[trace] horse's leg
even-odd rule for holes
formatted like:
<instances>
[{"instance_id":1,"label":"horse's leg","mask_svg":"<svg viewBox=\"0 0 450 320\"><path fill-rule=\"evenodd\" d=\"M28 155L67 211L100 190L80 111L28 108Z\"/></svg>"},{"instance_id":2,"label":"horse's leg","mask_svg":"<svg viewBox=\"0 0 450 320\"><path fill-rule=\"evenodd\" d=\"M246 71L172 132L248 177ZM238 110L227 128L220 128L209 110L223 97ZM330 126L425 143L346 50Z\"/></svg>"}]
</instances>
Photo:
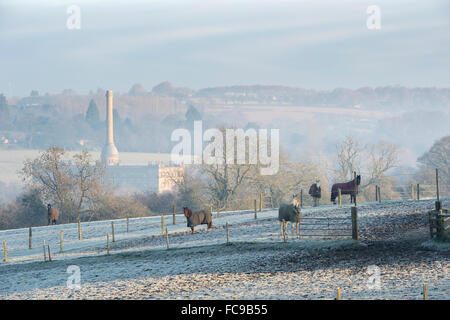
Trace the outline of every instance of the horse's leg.
<instances>
[{"instance_id":1,"label":"horse's leg","mask_svg":"<svg viewBox=\"0 0 450 320\"><path fill-rule=\"evenodd\" d=\"M191 234L194 234L194 227L191 227Z\"/></svg>"}]
</instances>

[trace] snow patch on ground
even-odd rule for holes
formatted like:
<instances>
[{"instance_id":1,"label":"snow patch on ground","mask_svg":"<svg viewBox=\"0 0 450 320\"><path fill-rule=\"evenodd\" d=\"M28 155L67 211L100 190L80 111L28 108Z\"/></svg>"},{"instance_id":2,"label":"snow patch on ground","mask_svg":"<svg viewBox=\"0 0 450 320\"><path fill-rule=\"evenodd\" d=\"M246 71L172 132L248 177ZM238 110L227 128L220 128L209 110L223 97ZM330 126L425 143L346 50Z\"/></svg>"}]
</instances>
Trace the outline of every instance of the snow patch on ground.
<instances>
[{"instance_id":1,"label":"snow patch on ground","mask_svg":"<svg viewBox=\"0 0 450 320\"><path fill-rule=\"evenodd\" d=\"M33 249L28 249L28 229L0 231L0 241L7 240L10 262L0 264L0 299L258 299L334 299L337 287L341 288L343 299L421 299L422 283L428 283L429 299L450 299L449 258L448 244L439 244L428 240L427 211L433 208L434 200L392 201L359 204L360 242L354 241L349 237L335 238L332 231L324 238L292 235L289 227L287 242L283 242L276 210L270 209L259 212L256 220L252 210L221 213L218 218L214 213L212 232L206 232L205 226L196 229L196 233L191 235L183 216L176 215L176 223L172 225L172 216L165 216L165 224L169 232L169 249L166 248L166 238L161 233L161 217L130 219L130 232L126 233L126 220L115 220L115 242L111 243L111 254L106 256L106 234L111 233L111 221L82 223L83 240L77 240L77 224L33 228ZM327 223L336 217L347 228L350 221L350 205L341 207L329 206L302 209L302 217L323 218ZM79 266L81 273L81 289L69 289L66 284L69 276L66 269L72 265ZM375 289L368 284L370 266L378 267L381 286ZM42 240L50 244L54 255L52 262L43 262ZM302 230L303 235L318 231L320 223L309 220ZM58 253L60 230L64 231L64 253ZM226 244L225 225L228 221L231 244ZM449 200L445 199L443 207L449 207Z\"/></svg>"}]
</instances>

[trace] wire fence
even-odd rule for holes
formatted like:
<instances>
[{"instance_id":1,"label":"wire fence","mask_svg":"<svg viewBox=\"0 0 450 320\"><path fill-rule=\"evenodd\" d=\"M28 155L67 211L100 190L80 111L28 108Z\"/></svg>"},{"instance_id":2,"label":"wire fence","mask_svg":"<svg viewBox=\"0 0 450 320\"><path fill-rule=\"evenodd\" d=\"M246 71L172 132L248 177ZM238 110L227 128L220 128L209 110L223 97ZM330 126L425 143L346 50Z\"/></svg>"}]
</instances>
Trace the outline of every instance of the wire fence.
<instances>
[{"instance_id":1,"label":"wire fence","mask_svg":"<svg viewBox=\"0 0 450 320\"><path fill-rule=\"evenodd\" d=\"M91 241L90 245L105 241L100 239L99 234L109 237L111 233L111 240L115 243L115 234L122 234L118 238L130 239L144 235L168 235L167 227L172 232L179 233L181 229L185 232L186 221L182 208L178 208L173 203L171 212L163 212L158 215L142 218L134 218L128 217L124 219L80 223L48 227L32 228L36 230L51 230L49 228L62 231L67 230L64 241L78 251L81 247L74 240L86 240L87 236ZM266 211L272 211L278 208L280 199L272 194L254 192L243 198L233 198L233 203L239 203L237 207L229 208L219 200L202 202L214 219L224 216L233 216L236 222L248 222L251 218L258 219L258 215ZM348 237L352 236L354 222L348 217L300 217L298 237L320 237L324 238L337 237ZM440 191L441 186L447 187L448 183L440 184L411 184L397 185L394 190L401 199L419 200L429 198L438 198L439 191L441 197L450 196L447 192ZM371 191L370 195L358 201L358 203L375 201L398 200L383 192L383 185L375 185L376 189ZM300 200L300 206L305 207L313 199L301 189L298 193ZM47 233L38 233L39 240L47 241L47 246L51 246ZM29 232L30 249L32 233L31 229L22 229L20 234ZM24 249L24 242L20 239L19 251ZM5 241L4 245L5 259L6 262L7 245ZM63 247L63 235L62 232L59 247ZM87 228L87 233L82 238L83 228ZM59 237L52 234L53 240ZM126 233L123 231L126 222ZM8 233L0 232L0 236ZM169 239L167 238L167 246L169 246ZM239 215L243 219L236 219ZM111 227L105 227L105 223ZM51 245L55 246L54 240ZM269 188L259 188L263 190ZM21 235L21 239L25 236Z\"/></svg>"},{"instance_id":2,"label":"wire fence","mask_svg":"<svg viewBox=\"0 0 450 320\"><path fill-rule=\"evenodd\" d=\"M326 217L302 217L300 220L300 230L299 237L319 237L324 238L347 237L352 237L352 226L350 218Z\"/></svg>"}]
</instances>

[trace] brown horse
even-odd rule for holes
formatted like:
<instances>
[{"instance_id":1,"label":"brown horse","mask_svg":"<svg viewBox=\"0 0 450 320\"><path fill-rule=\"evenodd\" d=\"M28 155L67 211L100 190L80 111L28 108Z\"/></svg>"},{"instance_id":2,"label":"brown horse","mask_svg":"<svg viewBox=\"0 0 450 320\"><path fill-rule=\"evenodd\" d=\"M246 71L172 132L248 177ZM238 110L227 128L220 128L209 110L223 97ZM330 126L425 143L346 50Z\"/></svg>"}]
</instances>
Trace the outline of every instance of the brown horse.
<instances>
[{"instance_id":1,"label":"brown horse","mask_svg":"<svg viewBox=\"0 0 450 320\"><path fill-rule=\"evenodd\" d=\"M210 211L206 210L202 210L198 212L192 212L189 208L185 207L182 209L184 210L184 214L187 219L187 226L191 228L192 234L194 234L194 227L201 224L207 224L207 232L211 231L212 225L212 216Z\"/></svg>"},{"instance_id":2,"label":"brown horse","mask_svg":"<svg viewBox=\"0 0 450 320\"><path fill-rule=\"evenodd\" d=\"M336 198L338 197L339 189L341 190L341 195L348 194L350 195L350 199L351 203L354 203L355 198L358 193L358 187L360 184L361 178L360 174L356 176L356 172L355 174L355 178L353 180L343 183L337 183L332 185L331 194L331 202L333 202L333 204L336 204ZM356 183L355 181L356 178Z\"/></svg>"},{"instance_id":3,"label":"brown horse","mask_svg":"<svg viewBox=\"0 0 450 320\"><path fill-rule=\"evenodd\" d=\"M56 208L52 208L51 204L48 204L48 225L52 224L56 224L59 217L59 210Z\"/></svg>"}]
</instances>

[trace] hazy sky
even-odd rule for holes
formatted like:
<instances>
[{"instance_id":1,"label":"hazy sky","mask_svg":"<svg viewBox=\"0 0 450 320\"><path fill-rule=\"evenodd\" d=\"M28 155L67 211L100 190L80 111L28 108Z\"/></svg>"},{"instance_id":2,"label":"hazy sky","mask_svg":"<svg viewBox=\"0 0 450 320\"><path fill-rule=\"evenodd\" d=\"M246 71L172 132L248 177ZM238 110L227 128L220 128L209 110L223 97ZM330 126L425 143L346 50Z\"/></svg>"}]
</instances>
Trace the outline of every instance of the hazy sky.
<instances>
[{"instance_id":1,"label":"hazy sky","mask_svg":"<svg viewBox=\"0 0 450 320\"><path fill-rule=\"evenodd\" d=\"M75 0L71 1L0 0L0 91L8 95L28 95L33 88L42 93L54 93L69 88L85 93L100 87L123 92L139 81L147 90L165 79L176 85L197 88L223 85L246 84L279 84L321 89L340 87L356 88L366 86L393 85L450 87L450 0L368 1L363 0L347 1L266 1L262 0L248 1L170 1L138 1L134 0L112 1ZM365 24L369 16L366 12L368 5L378 5L381 10L381 30L369 30ZM81 10L81 30L70 30L65 26L68 18L67 7L76 4Z\"/></svg>"}]
</instances>

